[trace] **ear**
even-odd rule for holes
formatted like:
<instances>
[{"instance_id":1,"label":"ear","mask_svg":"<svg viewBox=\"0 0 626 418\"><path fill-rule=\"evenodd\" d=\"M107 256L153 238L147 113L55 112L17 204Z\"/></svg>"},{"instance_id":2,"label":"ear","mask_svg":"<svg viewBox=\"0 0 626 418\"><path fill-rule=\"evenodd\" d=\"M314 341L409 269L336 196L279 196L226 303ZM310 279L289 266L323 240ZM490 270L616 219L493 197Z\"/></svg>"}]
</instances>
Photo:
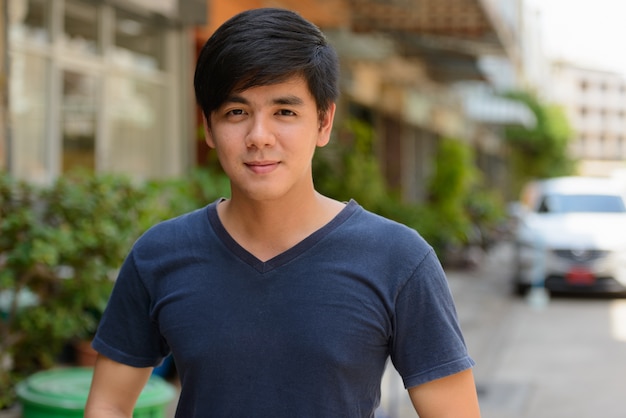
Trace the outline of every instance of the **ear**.
<instances>
[{"instance_id":1,"label":"ear","mask_svg":"<svg viewBox=\"0 0 626 418\"><path fill-rule=\"evenodd\" d=\"M203 125L204 129L205 141L209 147L210 148L214 149L215 148L215 144L210 126L209 125L206 115L203 114L202 117Z\"/></svg>"},{"instance_id":2,"label":"ear","mask_svg":"<svg viewBox=\"0 0 626 418\"><path fill-rule=\"evenodd\" d=\"M317 144L318 147L322 147L327 145L330 140L336 109L336 103L331 103L328 109L320 116L319 121L319 128Z\"/></svg>"}]
</instances>

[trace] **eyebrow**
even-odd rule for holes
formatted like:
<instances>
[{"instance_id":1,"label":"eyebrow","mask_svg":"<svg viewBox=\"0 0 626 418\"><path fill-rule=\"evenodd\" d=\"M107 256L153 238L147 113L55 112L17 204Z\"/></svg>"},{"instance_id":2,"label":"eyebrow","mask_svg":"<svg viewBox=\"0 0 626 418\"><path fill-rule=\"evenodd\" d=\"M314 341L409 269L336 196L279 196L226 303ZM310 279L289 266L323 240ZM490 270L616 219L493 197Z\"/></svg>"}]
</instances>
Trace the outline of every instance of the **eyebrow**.
<instances>
[{"instance_id":1,"label":"eyebrow","mask_svg":"<svg viewBox=\"0 0 626 418\"><path fill-rule=\"evenodd\" d=\"M301 105L305 102L299 97L294 95L287 95L272 99L271 102L272 104L281 105L291 105L289 106ZM245 98L239 95L230 95L225 101L225 103L232 103L249 104L249 101Z\"/></svg>"},{"instance_id":2,"label":"eyebrow","mask_svg":"<svg viewBox=\"0 0 626 418\"><path fill-rule=\"evenodd\" d=\"M292 95L288 95L288 96L276 98L272 102L276 104L289 105L299 105L303 104L303 100L300 97Z\"/></svg>"}]
</instances>

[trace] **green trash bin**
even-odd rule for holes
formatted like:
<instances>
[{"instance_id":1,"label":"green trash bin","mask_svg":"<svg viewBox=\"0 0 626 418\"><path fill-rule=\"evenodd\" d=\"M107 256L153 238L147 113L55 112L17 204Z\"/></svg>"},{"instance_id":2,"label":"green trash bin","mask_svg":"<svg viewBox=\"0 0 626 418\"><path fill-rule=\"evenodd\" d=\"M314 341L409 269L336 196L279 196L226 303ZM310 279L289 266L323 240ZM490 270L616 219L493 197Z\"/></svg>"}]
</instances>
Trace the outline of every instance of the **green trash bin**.
<instances>
[{"instance_id":1,"label":"green trash bin","mask_svg":"<svg viewBox=\"0 0 626 418\"><path fill-rule=\"evenodd\" d=\"M83 417L84 411L94 368L71 367L67 368L49 370L36 373L18 384L16 390L18 399L22 407L22 418L62 418ZM133 418L166 418L168 404L173 400L175 393L174 387L159 376L152 376L140 395L133 414Z\"/></svg>"}]
</instances>

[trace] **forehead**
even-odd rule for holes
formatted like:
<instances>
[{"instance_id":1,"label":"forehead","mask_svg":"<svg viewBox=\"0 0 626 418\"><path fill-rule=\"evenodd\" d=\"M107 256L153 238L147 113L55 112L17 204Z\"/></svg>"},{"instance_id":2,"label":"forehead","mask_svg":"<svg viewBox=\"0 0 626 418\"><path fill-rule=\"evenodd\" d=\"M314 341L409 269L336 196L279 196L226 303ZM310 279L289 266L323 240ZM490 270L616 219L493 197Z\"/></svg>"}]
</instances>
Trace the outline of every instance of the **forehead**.
<instances>
[{"instance_id":1,"label":"forehead","mask_svg":"<svg viewBox=\"0 0 626 418\"><path fill-rule=\"evenodd\" d=\"M315 101L306 81L303 77L295 75L287 78L278 82L260 85L257 85L242 89L234 89L224 102L256 100L282 101L283 100L294 101L293 105L298 101L302 104L308 101Z\"/></svg>"}]
</instances>

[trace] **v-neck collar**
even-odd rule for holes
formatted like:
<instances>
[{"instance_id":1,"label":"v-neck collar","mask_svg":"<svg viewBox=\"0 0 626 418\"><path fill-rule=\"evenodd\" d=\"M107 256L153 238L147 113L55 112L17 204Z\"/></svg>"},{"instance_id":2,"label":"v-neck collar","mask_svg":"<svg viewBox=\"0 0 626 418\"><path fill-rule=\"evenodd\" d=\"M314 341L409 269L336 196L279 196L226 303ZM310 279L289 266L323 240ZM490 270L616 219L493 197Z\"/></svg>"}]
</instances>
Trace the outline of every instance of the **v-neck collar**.
<instances>
[{"instance_id":1,"label":"v-neck collar","mask_svg":"<svg viewBox=\"0 0 626 418\"><path fill-rule=\"evenodd\" d=\"M359 206L354 200L350 200L342 210L329 222L314 232L292 247L270 259L266 261L262 261L249 252L236 241L232 237L224 227L217 213L217 204L224 199L220 199L207 206L207 213L209 221L215 233L225 246L237 257L252 267L260 273L265 273L275 269L283 265L297 257L312 247L349 218L355 212Z\"/></svg>"}]
</instances>

